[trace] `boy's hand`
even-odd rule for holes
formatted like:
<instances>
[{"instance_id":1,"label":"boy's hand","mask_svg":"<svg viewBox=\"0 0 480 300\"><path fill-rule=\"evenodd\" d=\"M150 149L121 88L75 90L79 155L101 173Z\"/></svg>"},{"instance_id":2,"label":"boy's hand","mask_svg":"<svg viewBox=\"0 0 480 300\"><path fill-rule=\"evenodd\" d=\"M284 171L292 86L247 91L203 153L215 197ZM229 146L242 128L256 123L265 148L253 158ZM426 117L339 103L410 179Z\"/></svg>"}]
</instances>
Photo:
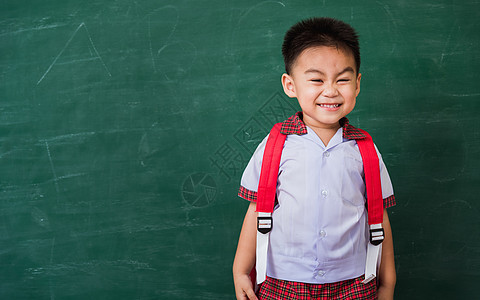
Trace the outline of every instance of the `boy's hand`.
<instances>
[{"instance_id":1,"label":"boy's hand","mask_svg":"<svg viewBox=\"0 0 480 300\"><path fill-rule=\"evenodd\" d=\"M253 289L252 283L250 278L249 275L243 274L245 275L238 275L234 276L234 282L235 286L236 298L238 300L258 300Z\"/></svg>"}]
</instances>

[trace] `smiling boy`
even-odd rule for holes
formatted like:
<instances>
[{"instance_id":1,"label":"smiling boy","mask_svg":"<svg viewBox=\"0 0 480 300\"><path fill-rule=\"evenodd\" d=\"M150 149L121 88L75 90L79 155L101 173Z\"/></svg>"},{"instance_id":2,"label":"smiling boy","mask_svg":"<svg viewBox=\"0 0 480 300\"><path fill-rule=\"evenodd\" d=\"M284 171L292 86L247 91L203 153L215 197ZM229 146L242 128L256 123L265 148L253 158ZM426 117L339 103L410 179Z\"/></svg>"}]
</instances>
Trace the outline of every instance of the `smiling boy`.
<instances>
[{"instance_id":1,"label":"smiling boy","mask_svg":"<svg viewBox=\"0 0 480 300\"><path fill-rule=\"evenodd\" d=\"M256 296L248 275L255 262L257 218L256 207L256 198L266 138L258 147L243 174L239 194L243 198L251 201L244 220L233 267L234 280L237 299L375 299L392 299L396 280L391 229L386 209L383 215L383 226L385 233L378 279L363 284L368 238L365 187L363 165L356 140L360 131L351 125L346 117L354 108L360 89L361 74L359 73L360 61L358 38L353 28L344 22L329 18L314 18L297 23L286 34L282 50L284 56L286 72L282 77L283 90L289 97L297 99L302 110L282 123L282 133L287 135L281 158L276 191L277 201L273 215L274 225L271 231L267 257L267 277ZM382 194L385 208L395 205L393 190L388 173L378 151Z\"/></svg>"},{"instance_id":2,"label":"smiling boy","mask_svg":"<svg viewBox=\"0 0 480 300\"><path fill-rule=\"evenodd\" d=\"M335 47L323 46L318 46L305 49L297 58L292 68L291 75L287 74L283 74L282 79L282 84L285 92L288 96L297 98L303 114L303 122L315 132L326 146L330 140L340 127L339 121L351 112L355 106L356 98L360 91L360 84L361 74L357 74L353 57L344 50Z\"/></svg>"}]
</instances>

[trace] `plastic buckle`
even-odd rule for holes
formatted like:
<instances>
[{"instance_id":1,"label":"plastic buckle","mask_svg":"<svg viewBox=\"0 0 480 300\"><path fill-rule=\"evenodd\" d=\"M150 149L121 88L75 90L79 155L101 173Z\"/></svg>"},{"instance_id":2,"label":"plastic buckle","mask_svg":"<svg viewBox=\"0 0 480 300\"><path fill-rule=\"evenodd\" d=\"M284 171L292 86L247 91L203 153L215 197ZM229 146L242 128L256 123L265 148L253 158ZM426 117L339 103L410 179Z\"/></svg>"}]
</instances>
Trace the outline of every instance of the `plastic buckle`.
<instances>
[{"instance_id":1,"label":"plastic buckle","mask_svg":"<svg viewBox=\"0 0 480 300\"><path fill-rule=\"evenodd\" d=\"M382 224L375 224L370 226L370 243L373 245L377 246L379 245L383 242L384 238L384 230L381 225Z\"/></svg>"},{"instance_id":2,"label":"plastic buckle","mask_svg":"<svg viewBox=\"0 0 480 300\"><path fill-rule=\"evenodd\" d=\"M273 224L273 220L272 215L271 213L264 213L260 212L258 213L257 222L257 228L260 233L265 234L270 232L272 228Z\"/></svg>"}]
</instances>

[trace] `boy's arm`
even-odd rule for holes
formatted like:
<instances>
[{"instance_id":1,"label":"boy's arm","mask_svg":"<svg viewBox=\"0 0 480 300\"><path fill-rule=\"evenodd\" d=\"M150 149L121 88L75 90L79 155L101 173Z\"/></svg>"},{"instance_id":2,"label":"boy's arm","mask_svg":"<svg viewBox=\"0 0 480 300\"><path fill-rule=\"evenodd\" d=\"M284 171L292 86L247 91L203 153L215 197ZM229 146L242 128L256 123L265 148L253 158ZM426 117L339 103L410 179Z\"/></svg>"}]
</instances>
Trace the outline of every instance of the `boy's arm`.
<instances>
[{"instance_id":1,"label":"boy's arm","mask_svg":"<svg viewBox=\"0 0 480 300\"><path fill-rule=\"evenodd\" d=\"M257 299L252 284L249 274L254 266L256 253L256 234L257 230L256 225L257 223L256 202L251 202L245 216L238 244L233 266L233 273L235 289L237 299Z\"/></svg>"},{"instance_id":2,"label":"boy's arm","mask_svg":"<svg viewBox=\"0 0 480 300\"><path fill-rule=\"evenodd\" d=\"M382 244L382 250L381 263L379 272L379 276L378 299L380 300L389 299L393 299L394 294L394 290L396 282L396 275L394 257L394 253L393 240L391 228L386 208L384 210L383 223L383 227L385 234L385 238Z\"/></svg>"}]
</instances>

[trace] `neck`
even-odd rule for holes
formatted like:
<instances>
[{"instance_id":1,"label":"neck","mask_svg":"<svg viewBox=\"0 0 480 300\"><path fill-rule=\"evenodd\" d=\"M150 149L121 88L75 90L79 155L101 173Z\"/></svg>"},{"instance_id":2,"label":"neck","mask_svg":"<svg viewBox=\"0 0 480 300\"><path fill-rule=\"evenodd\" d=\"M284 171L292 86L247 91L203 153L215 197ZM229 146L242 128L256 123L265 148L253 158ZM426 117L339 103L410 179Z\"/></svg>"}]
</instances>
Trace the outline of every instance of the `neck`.
<instances>
[{"instance_id":1,"label":"neck","mask_svg":"<svg viewBox=\"0 0 480 300\"><path fill-rule=\"evenodd\" d=\"M336 133L337 132L339 128L341 128L343 124L342 119L338 121L331 124L327 124L319 122L317 122L313 120L304 114L302 114L302 121L313 130L322 141L326 147L330 141Z\"/></svg>"},{"instance_id":2,"label":"neck","mask_svg":"<svg viewBox=\"0 0 480 300\"><path fill-rule=\"evenodd\" d=\"M340 127L339 123L338 126L331 127L327 128L315 127L311 127L320 139L321 139L325 146L327 146Z\"/></svg>"}]
</instances>

